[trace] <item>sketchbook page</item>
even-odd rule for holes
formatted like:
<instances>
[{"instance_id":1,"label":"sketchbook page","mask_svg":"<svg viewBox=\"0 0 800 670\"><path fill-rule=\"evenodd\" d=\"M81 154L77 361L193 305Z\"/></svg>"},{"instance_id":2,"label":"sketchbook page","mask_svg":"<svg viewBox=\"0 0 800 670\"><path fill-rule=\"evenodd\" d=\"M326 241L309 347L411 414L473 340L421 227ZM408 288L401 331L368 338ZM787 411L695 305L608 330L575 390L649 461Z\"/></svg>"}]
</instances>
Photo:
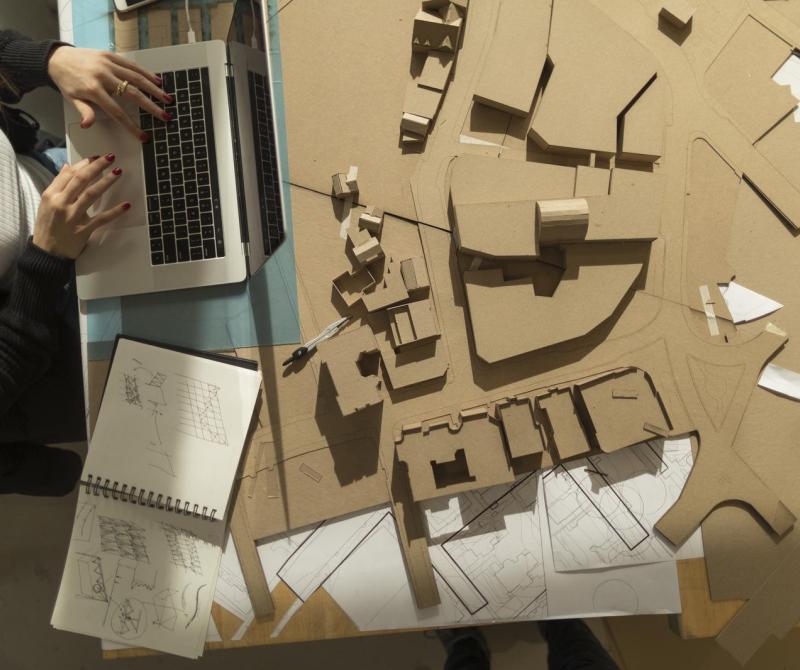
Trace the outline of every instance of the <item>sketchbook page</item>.
<instances>
[{"instance_id":1,"label":"sketchbook page","mask_svg":"<svg viewBox=\"0 0 800 670\"><path fill-rule=\"evenodd\" d=\"M84 470L84 481L90 476L140 490L172 498L173 505L178 500L199 506L198 511L216 509L216 518L223 517L253 412L260 384L260 372L120 338L112 364Z\"/></svg>"},{"instance_id":2,"label":"sketchbook page","mask_svg":"<svg viewBox=\"0 0 800 670\"><path fill-rule=\"evenodd\" d=\"M655 524L679 497L693 464L690 438L667 440L653 440L608 454L599 454L564 463L549 471L543 476L545 531L549 530L555 569L559 571L577 571L675 560L677 549L655 532ZM696 533L681 549L681 558L702 556L702 543Z\"/></svg>"},{"instance_id":3,"label":"sketchbook page","mask_svg":"<svg viewBox=\"0 0 800 670\"><path fill-rule=\"evenodd\" d=\"M122 644L140 646L192 658L199 656L203 650L222 551L224 525L89 494L81 486L67 558L51 623L55 628L88 635Z\"/></svg>"}]
</instances>

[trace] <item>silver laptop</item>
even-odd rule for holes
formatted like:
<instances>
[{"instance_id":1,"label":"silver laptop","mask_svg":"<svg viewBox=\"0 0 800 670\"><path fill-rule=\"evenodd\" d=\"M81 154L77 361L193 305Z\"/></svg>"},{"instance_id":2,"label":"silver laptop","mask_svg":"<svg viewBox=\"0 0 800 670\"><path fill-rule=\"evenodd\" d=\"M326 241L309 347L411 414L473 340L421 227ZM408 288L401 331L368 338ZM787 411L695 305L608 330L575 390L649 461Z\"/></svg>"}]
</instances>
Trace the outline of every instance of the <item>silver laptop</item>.
<instances>
[{"instance_id":1,"label":"silver laptop","mask_svg":"<svg viewBox=\"0 0 800 670\"><path fill-rule=\"evenodd\" d=\"M80 118L71 106L65 106L69 161L113 152L123 175L95 206L100 210L126 200L135 205L116 221L95 232L76 264L78 295L84 300L238 282L257 271L283 240L284 228L279 152L267 49L256 49L229 39L142 50L124 55L162 77L164 89L174 97L174 103L165 108L174 116L169 123L154 117L126 102L124 108L151 135L149 143L143 145L101 112L90 130L79 128Z\"/></svg>"}]
</instances>

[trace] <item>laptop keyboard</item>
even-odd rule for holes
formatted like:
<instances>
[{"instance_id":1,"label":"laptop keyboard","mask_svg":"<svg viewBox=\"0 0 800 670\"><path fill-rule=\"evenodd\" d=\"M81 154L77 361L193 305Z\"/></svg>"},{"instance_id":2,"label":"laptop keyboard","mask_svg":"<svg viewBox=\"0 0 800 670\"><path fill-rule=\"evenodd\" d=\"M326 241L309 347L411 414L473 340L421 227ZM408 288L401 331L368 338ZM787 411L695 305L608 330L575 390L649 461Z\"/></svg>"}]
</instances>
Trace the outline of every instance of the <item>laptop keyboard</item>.
<instances>
[{"instance_id":1,"label":"laptop keyboard","mask_svg":"<svg viewBox=\"0 0 800 670\"><path fill-rule=\"evenodd\" d=\"M274 132L269 85L266 76L248 70L248 76L253 124L253 135L257 143L256 162L259 201L261 213L262 228L264 228L264 251L267 256L274 252L284 237L278 158Z\"/></svg>"},{"instance_id":2,"label":"laptop keyboard","mask_svg":"<svg viewBox=\"0 0 800 670\"><path fill-rule=\"evenodd\" d=\"M164 109L174 117L168 123L141 110L140 127L151 135L150 142L142 144L151 258L151 264L155 266L220 258L225 256L214 140L208 67L159 73L163 81L163 90L173 96L175 102Z\"/></svg>"}]
</instances>

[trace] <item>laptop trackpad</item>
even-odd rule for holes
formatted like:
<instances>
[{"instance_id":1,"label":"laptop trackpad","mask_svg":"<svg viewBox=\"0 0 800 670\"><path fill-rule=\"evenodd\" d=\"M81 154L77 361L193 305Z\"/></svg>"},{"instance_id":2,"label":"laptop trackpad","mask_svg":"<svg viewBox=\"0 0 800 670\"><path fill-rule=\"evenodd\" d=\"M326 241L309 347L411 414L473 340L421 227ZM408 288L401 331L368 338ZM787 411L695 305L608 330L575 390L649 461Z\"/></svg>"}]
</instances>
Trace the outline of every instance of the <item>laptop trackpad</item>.
<instances>
[{"instance_id":1,"label":"laptop trackpad","mask_svg":"<svg viewBox=\"0 0 800 670\"><path fill-rule=\"evenodd\" d=\"M82 129L78 123L69 126L68 133L72 148L72 157L75 162L81 158L98 155L103 162L107 153L114 153L116 157L114 162L103 174L107 173L114 167L122 168L123 173L88 212L94 214L126 201L131 202L132 207L107 227L114 228L145 225L147 217L142 179L141 143L117 123L107 119L96 121L90 129Z\"/></svg>"}]
</instances>

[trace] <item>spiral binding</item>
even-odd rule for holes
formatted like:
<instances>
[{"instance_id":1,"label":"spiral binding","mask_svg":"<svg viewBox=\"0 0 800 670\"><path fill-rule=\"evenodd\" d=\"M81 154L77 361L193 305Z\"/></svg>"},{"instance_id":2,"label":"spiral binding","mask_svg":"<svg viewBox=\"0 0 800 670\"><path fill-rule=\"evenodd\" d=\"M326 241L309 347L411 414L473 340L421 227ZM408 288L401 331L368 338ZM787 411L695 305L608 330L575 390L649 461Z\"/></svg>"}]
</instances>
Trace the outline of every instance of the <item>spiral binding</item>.
<instances>
[{"instance_id":1,"label":"spiral binding","mask_svg":"<svg viewBox=\"0 0 800 670\"><path fill-rule=\"evenodd\" d=\"M85 485L87 494L101 495L125 502L151 507L206 520L215 520L217 509L213 507L209 515L207 506L202 506L178 499L173 500L171 496L165 496L144 489L131 486L97 476L88 475Z\"/></svg>"}]
</instances>

